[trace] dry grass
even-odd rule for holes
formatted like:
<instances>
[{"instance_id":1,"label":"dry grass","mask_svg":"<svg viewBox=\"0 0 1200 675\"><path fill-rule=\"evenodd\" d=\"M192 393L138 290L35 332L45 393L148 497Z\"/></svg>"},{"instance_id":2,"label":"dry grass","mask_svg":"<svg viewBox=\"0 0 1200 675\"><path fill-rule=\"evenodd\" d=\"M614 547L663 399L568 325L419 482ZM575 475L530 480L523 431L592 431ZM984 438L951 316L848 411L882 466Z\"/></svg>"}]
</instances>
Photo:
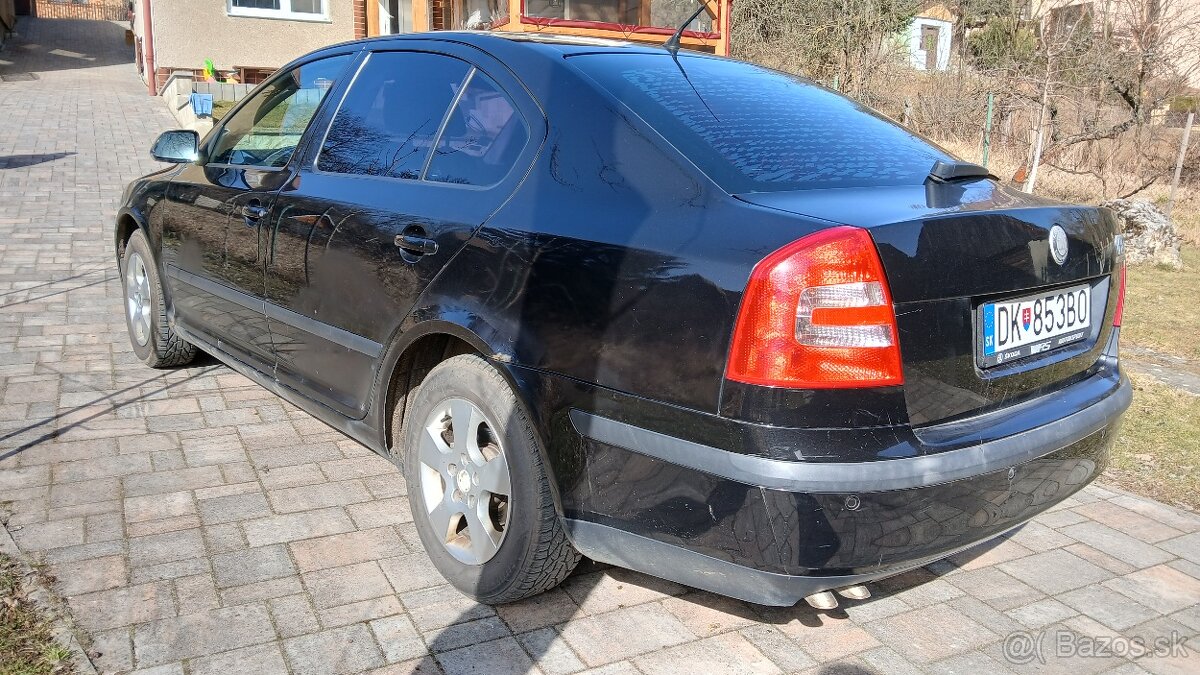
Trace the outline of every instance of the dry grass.
<instances>
[{"instance_id":1,"label":"dry grass","mask_svg":"<svg viewBox=\"0 0 1200 675\"><path fill-rule=\"evenodd\" d=\"M1100 179L1094 176L1069 173L1044 164L1040 168L1035 190L1036 194L1074 203L1094 204L1112 198L1111 187L1106 191ZM1172 217L1187 245L1200 246L1200 185L1186 183L1179 186ZM1006 179L1012 176L1024 161L1024 149L1000 147L991 148L988 168L994 173ZM945 138L934 139L952 153L969 161L981 161L981 143ZM1169 176L1164 176L1159 182L1137 194L1132 198L1148 200L1165 210L1170 190ZM1109 183L1115 184L1120 182L1117 176L1109 176ZM1131 177L1125 183L1137 183Z\"/></svg>"},{"instance_id":2,"label":"dry grass","mask_svg":"<svg viewBox=\"0 0 1200 675\"><path fill-rule=\"evenodd\" d=\"M1200 249L1185 246L1183 250L1185 269L1180 272L1158 267L1133 267L1128 270L1126 307L1121 336L1122 343L1136 345L1188 359L1194 362L1200 371L1200 302Z\"/></svg>"},{"instance_id":3,"label":"dry grass","mask_svg":"<svg viewBox=\"0 0 1200 675\"><path fill-rule=\"evenodd\" d=\"M1133 376L1134 398L1132 406L1123 419L1123 425L1114 447L1111 465L1104 475L1104 480L1171 505L1200 511L1200 398L1144 377Z\"/></svg>"},{"instance_id":4,"label":"dry grass","mask_svg":"<svg viewBox=\"0 0 1200 675\"><path fill-rule=\"evenodd\" d=\"M52 636L50 621L36 604L26 596L23 586L24 571L19 563L7 555L0 553L0 675L59 675L74 672L70 651L57 643Z\"/></svg>"}]
</instances>

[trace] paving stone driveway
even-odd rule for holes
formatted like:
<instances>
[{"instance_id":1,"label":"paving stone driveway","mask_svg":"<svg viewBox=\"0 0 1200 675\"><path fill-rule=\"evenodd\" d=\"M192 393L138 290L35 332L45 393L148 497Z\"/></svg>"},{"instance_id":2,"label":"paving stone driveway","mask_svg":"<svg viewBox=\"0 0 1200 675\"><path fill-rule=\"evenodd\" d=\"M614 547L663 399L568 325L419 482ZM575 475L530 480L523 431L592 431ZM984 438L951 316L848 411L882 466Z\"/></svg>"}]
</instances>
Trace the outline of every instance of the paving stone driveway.
<instances>
[{"instance_id":1,"label":"paving stone driveway","mask_svg":"<svg viewBox=\"0 0 1200 675\"><path fill-rule=\"evenodd\" d=\"M168 673L413 671L459 673L543 672L672 673L815 671L846 673L923 671L1200 672L1200 519L1144 499L1093 487L1002 541L875 586L875 597L833 613L755 607L620 570L586 565L562 587L524 603L496 608L476 605L442 583L426 559L410 521L403 482L391 465L213 361L179 371L153 372L134 360L125 335L110 235L116 200L125 181L155 168L145 149L172 120L138 81L119 28L112 24L24 19L20 37L0 53L0 75L35 71L37 81L0 81L0 501L9 502L7 527L23 551L48 563L100 670ZM1144 657L1124 639L1175 646L1160 658Z\"/></svg>"}]
</instances>

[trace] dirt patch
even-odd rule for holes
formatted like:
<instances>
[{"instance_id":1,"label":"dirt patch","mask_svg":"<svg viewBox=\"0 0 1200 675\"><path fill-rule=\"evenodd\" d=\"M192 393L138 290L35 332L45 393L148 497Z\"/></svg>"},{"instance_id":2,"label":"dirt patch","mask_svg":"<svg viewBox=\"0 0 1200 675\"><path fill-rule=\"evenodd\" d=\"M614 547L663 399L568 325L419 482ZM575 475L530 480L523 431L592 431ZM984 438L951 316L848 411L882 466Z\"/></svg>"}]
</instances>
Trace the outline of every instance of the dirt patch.
<instances>
[{"instance_id":1,"label":"dirt patch","mask_svg":"<svg viewBox=\"0 0 1200 675\"><path fill-rule=\"evenodd\" d=\"M41 573L36 569L29 569L7 554L0 553L0 675L62 675L76 672L72 663L72 652L55 640L52 619L44 612L43 608L29 597L29 588Z\"/></svg>"}]
</instances>

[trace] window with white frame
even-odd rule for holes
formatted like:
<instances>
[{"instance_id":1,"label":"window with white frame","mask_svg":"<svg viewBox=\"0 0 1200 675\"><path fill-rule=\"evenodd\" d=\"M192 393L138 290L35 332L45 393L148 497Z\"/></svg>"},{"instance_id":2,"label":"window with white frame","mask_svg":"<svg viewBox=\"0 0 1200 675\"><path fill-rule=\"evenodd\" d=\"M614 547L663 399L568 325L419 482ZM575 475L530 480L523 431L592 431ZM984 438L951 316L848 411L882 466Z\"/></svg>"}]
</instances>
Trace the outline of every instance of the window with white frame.
<instances>
[{"instance_id":1,"label":"window with white frame","mask_svg":"<svg viewBox=\"0 0 1200 675\"><path fill-rule=\"evenodd\" d=\"M305 20L328 20L328 0L228 0L228 14L235 16L243 16Z\"/></svg>"}]
</instances>

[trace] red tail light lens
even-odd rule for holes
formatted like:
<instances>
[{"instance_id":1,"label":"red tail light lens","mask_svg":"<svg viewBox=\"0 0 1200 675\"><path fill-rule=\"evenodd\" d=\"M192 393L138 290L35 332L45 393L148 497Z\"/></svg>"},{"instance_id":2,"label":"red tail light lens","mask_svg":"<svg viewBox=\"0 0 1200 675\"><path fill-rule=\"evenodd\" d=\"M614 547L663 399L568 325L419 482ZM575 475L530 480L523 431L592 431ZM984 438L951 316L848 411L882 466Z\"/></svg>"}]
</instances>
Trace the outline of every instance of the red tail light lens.
<instances>
[{"instance_id":1,"label":"red tail light lens","mask_svg":"<svg viewBox=\"0 0 1200 675\"><path fill-rule=\"evenodd\" d=\"M1119 273L1119 287L1113 321L1114 327L1120 327L1122 323L1126 291L1126 265L1123 263Z\"/></svg>"},{"instance_id":2,"label":"red tail light lens","mask_svg":"<svg viewBox=\"0 0 1200 675\"><path fill-rule=\"evenodd\" d=\"M771 254L754 267L742 301L733 337L726 378L749 384L794 388L840 388L890 386L904 384L895 318L886 278L872 239L864 229L846 226L825 230L803 238Z\"/></svg>"}]
</instances>

